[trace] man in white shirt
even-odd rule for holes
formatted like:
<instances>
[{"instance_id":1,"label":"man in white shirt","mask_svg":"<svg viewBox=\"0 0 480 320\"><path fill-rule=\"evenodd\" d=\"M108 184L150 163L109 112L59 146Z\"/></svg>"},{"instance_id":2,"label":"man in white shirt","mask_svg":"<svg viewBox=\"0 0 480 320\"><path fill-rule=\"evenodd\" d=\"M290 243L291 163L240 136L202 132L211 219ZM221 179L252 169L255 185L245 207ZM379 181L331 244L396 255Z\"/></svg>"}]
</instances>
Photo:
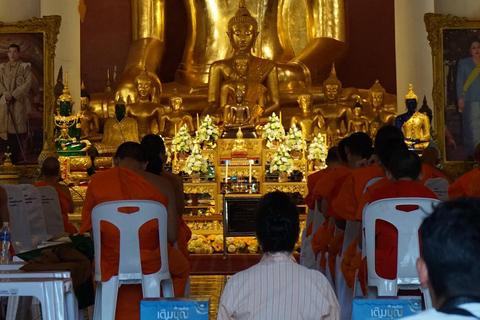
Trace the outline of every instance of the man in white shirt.
<instances>
[{"instance_id":1,"label":"man in white shirt","mask_svg":"<svg viewBox=\"0 0 480 320\"><path fill-rule=\"evenodd\" d=\"M432 297L432 302L435 309L431 309L414 316L407 318L412 320L435 319L464 320L480 318L480 199L474 198L459 198L452 201L446 202L438 206L430 216L425 219L420 228L421 246L422 257L418 259L417 264L418 275L423 287L428 287Z\"/></svg>"},{"instance_id":2,"label":"man in white shirt","mask_svg":"<svg viewBox=\"0 0 480 320\"><path fill-rule=\"evenodd\" d=\"M318 271L308 269L298 264L292 254L294 247L299 235L299 219L297 207L291 198L287 194L280 192L273 192L265 195L260 202L255 214L255 228L257 238L264 252L262 259L257 265L234 275L228 280L222 295L216 320L230 319L287 320L329 319L340 320L340 311L337 299L327 279Z\"/></svg>"}]
</instances>

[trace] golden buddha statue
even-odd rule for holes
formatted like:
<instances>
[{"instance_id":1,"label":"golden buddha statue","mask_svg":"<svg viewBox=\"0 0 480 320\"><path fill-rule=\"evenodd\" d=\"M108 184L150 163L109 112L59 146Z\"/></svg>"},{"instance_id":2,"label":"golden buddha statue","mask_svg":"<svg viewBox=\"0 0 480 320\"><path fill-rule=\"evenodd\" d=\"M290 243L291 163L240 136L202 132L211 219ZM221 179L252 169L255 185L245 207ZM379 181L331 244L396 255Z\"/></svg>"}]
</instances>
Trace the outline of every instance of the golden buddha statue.
<instances>
[{"instance_id":1,"label":"golden buddha statue","mask_svg":"<svg viewBox=\"0 0 480 320\"><path fill-rule=\"evenodd\" d=\"M379 116L375 117L370 123L369 127L369 131L368 133L372 139L373 142L379 129L385 125L385 123L383 122Z\"/></svg>"},{"instance_id":2,"label":"golden buddha statue","mask_svg":"<svg viewBox=\"0 0 480 320\"><path fill-rule=\"evenodd\" d=\"M425 149L429 144L431 139L430 130L430 121L427 115L417 111L416 110L418 98L414 92L412 84L409 84L409 91L405 97L405 101L407 108L407 112L396 117L395 121L395 125L403 131L405 137L405 141L409 148L418 149Z\"/></svg>"},{"instance_id":3,"label":"golden buddha statue","mask_svg":"<svg viewBox=\"0 0 480 320\"><path fill-rule=\"evenodd\" d=\"M244 101L244 93L242 89L238 88L236 92L236 105L227 105L226 109L230 110L229 122L224 125L224 130L222 134L222 138L234 138L233 132L240 128L247 133L246 138L255 138L257 137L254 125L249 122L251 118L250 108Z\"/></svg>"},{"instance_id":4,"label":"golden buddha statue","mask_svg":"<svg viewBox=\"0 0 480 320\"><path fill-rule=\"evenodd\" d=\"M309 142L313 140L314 137L318 135L318 133L326 133L325 124L325 120L321 114L315 114L311 112L312 100L312 95L307 91L303 91L298 97L297 101L303 113L294 115L291 119L290 127L297 126L305 135L305 140Z\"/></svg>"},{"instance_id":5,"label":"golden buddha statue","mask_svg":"<svg viewBox=\"0 0 480 320\"><path fill-rule=\"evenodd\" d=\"M139 138L137 122L135 119L126 116L126 107L122 96L120 96L115 106L115 117L107 119L104 125L104 133L102 141L99 143L94 143L93 145L97 150L99 154L103 155L114 154L119 146L123 143L128 141L139 142Z\"/></svg>"},{"instance_id":6,"label":"golden buddha statue","mask_svg":"<svg viewBox=\"0 0 480 320\"><path fill-rule=\"evenodd\" d=\"M81 123L81 139L87 139L90 141L100 141L103 135L98 133L100 129L99 119L96 113L91 110L89 105L90 101L90 96L86 89L83 81L82 80L81 89L81 99L80 97L81 109L80 115Z\"/></svg>"},{"instance_id":7,"label":"golden buddha statue","mask_svg":"<svg viewBox=\"0 0 480 320\"><path fill-rule=\"evenodd\" d=\"M368 96L371 108L374 113L374 117L375 119L378 115L382 121L386 125L394 125L396 116L396 113L385 110L385 100L386 90L383 88L378 79L377 79L372 87L368 90Z\"/></svg>"},{"instance_id":8,"label":"golden buddha statue","mask_svg":"<svg viewBox=\"0 0 480 320\"><path fill-rule=\"evenodd\" d=\"M140 140L145 136L149 134L158 134L160 125L161 117L165 112L163 107L158 103L152 102L152 98L155 94L155 89L152 85L154 79L145 69L134 79L138 94L138 101L127 106L126 115L136 120L138 125L139 138Z\"/></svg>"},{"instance_id":9,"label":"golden buddha statue","mask_svg":"<svg viewBox=\"0 0 480 320\"><path fill-rule=\"evenodd\" d=\"M162 116L161 117L159 130L163 137L167 137L172 138L175 134L175 127L180 128L186 123L189 133L192 135L194 131L194 127L192 117L189 113L181 110L183 100L177 93L176 89L174 89L174 94L170 98L170 106L172 110L170 113L167 113Z\"/></svg>"},{"instance_id":10,"label":"golden buddha statue","mask_svg":"<svg viewBox=\"0 0 480 320\"><path fill-rule=\"evenodd\" d=\"M367 133L368 131L368 120L362 116L363 106L358 102L354 105L353 110L354 118L349 121L348 126L348 132L351 133L362 132Z\"/></svg>"},{"instance_id":11,"label":"golden buddha statue","mask_svg":"<svg viewBox=\"0 0 480 320\"><path fill-rule=\"evenodd\" d=\"M238 127L238 130L236 134L237 139L234 141L231 154L235 157L246 157L248 152L248 149L245 141L243 138L243 133L241 127Z\"/></svg>"},{"instance_id":12,"label":"golden buddha statue","mask_svg":"<svg viewBox=\"0 0 480 320\"><path fill-rule=\"evenodd\" d=\"M323 87L326 103L314 107L314 112L322 115L325 120L327 128L327 140L333 143L337 142L345 136L348 132L348 127L349 121L352 117L351 113L351 109L342 102L339 101L339 95L342 89L342 84L336 75L335 67L333 64L330 75L323 83Z\"/></svg>"}]
</instances>

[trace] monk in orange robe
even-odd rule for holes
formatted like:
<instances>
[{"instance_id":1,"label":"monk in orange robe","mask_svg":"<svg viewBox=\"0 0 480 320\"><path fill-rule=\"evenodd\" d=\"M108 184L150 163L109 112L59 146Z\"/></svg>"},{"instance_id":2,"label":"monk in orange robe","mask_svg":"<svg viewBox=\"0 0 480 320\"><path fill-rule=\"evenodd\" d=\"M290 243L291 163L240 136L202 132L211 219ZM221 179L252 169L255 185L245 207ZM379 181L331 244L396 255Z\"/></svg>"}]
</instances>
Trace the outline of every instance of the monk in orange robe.
<instances>
[{"instance_id":1,"label":"monk in orange robe","mask_svg":"<svg viewBox=\"0 0 480 320\"><path fill-rule=\"evenodd\" d=\"M41 172L45 179L33 185L36 187L45 186L50 186L54 187L57 192L59 198L61 209L63 222L65 231L71 234L75 234L78 231L76 227L68 221L68 213L74 213L74 203L69 190L68 186L59 182L60 176L60 165L58 160L54 157L50 157L45 159L42 165Z\"/></svg>"},{"instance_id":2,"label":"monk in orange robe","mask_svg":"<svg viewBox=\"0 0 480 320\"><path fill-rule=\"evenodd\" d=\"M473 175L469 186L470 192L470 196L480 198L480 172L479 172L474 175Z\"/></svg>"},{"instance_id":3,"label":"monk in orange robe","mask_svg":"<svg viewBox=\"0 0 480 320\"><path fill-rule=\"evenodd\" d=\"M119 147L114 158L115 167L106 171L93 175L88 188L82 213L82 226L79 233L90 231L92 227L91 216L92 208L101 203L119 200L149 200L156 201L165 205L168 213L167 230L169 269L173 280L175 297L183 297L189 274L189 262L180 251L173 248L173 243L177 241L178 233L178 222L175 196L171 184L164 178L148 172L144 171L147 163L145 151L140 144L133 142L126 142ZM156 221L150 221L141 227L139 231L140 239L140 253L143 272L147 274L157 272L161 266L158 237L158 226ZM101 262L102 281L106 281L118 273L119 245L119 229L108 223L102 223L101 227L102 239L102 253ZM141 285L123 285L119 288L116 312L116 319L139 319L140 302L142 295Z\"/></svg>"},{"instance_id":4,"label":"monk in orange robe","mask_svg":"<svg viewBox=\"0 0 480 320\"><path fill-rule=\"evenodd\" d=\"M470 191L470 184L473 176L479 172L480 172L479 168L474 169L469 171L461 176L454 182L450 186L448 190L448 194L451 200L460 197L471 196ZM478 167L480 165L480 143L478 143L475 148L474 157Z\"/></svg>"}]
</instances>

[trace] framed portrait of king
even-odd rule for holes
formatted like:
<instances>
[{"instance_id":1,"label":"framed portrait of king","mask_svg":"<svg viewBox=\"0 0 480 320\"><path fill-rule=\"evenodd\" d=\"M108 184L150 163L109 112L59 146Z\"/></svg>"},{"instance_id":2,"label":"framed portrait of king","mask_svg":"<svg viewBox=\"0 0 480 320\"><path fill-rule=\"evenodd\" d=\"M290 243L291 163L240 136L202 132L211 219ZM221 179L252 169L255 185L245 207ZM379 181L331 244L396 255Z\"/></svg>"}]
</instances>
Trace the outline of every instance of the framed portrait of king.
<instances>
[{"instance_id":1,"label":"framed portrait of king","mask_svg":"<svg viewBox=\"0 0 480 320\"><path fill-rule=\"evenodd\" d=\"M454 176L458 175L471 168L474 160L475 147L480 141L480 19L470 19L448 15L427 13L424 17L432 54L434 83L433 92L435 127L434 135L435 141L441 152L445 168Z\"/></svg>"},{"instance_id":2,"label":"framed portrait of king","mask_svg":"<svg viewBox=\"0 0 480 320\"><path fill-rule=\"evenodd\" d=\"M53 141L53 113L55 108L54 85L54 65L55 49L61 21L61 16L45 16L41 18L35 18L25 21L10 23L0 22L0 163L4 162L5 158L9 156L15 165L30 165L37 164L39 156L46 141Z\"/></svg>"}]
</instances>

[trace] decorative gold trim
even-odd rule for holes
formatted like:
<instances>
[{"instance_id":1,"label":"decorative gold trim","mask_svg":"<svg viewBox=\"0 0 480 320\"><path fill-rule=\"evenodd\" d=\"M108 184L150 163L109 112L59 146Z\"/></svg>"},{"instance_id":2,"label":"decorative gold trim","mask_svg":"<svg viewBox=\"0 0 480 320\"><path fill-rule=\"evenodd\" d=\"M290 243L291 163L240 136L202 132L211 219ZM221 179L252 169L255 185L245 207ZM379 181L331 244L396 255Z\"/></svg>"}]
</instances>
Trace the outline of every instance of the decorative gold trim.
<instances>
[{"instance_id":1,"label":"decorative gold trim","mask_svg":"<svg viewBox=\"0 0 480 320\"><path fill-rule=\"evenodd\" d=\"M214 198L216 194L217 183L185 183L184 186L184 193L189 194L200 194L207 193L209 194Z\"/></svg>"},{"instance_id":2,"label":"decorative gold trim","mask_svg":"<svg viewBox=\"0 0 480 320\"><path fill-rule=\"evenodd\" d=\"M264 194L267 193L277 191L281 191L287 193L300 193L305 198L308 193L307 184L302 182L303 183L265 183L263 184L264 188Z\"/></svg>"}]
</instances>

